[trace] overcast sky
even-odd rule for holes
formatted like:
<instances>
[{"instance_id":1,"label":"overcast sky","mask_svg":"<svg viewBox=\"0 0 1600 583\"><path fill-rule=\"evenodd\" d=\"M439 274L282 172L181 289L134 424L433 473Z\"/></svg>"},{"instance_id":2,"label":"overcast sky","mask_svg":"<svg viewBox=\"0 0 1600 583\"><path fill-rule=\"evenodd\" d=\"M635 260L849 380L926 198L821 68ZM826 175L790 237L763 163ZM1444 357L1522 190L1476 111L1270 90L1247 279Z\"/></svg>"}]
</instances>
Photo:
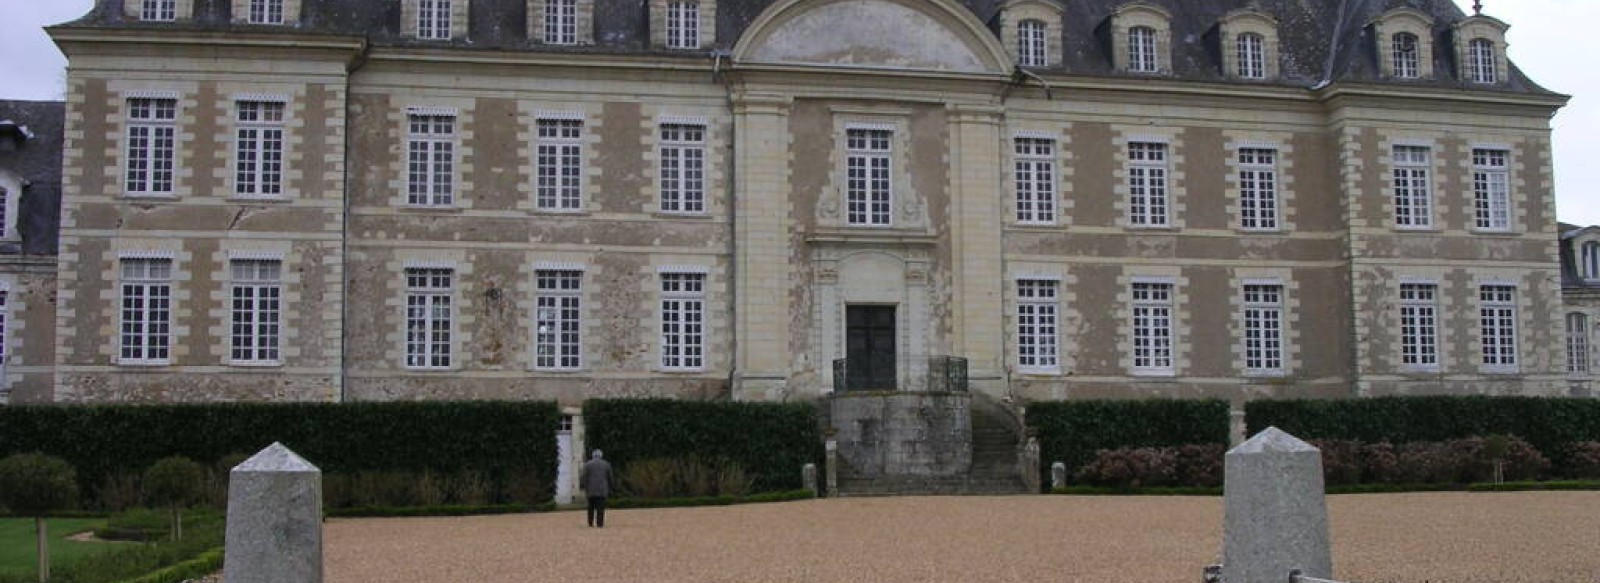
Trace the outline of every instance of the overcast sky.
<instances>
[{"instance_id":1,"label":"overcast sky","mask_svg":"<svg viewBox=\"0 0 1600 583\"><path fill-rule=\"evenodd\" d=\"M1512 25L1508 37L1512 59L1532 78L1552 90L1574 96L1570 103L1554 120L1556 180L1559 215L1563 221L1588 225L1600 224L1600 128L1600 69L1587 61L1600 54L1600 35L1595 32L1593 23L1600 22L1600 0L1484 0L1485 12ZM74 18L86 12L93 0L0 0L0 95L0 99L60 99L64 90L64 60L40 27ZM1468 12L1473 0L1456 0Z\"/></svg>"}]
</instances>

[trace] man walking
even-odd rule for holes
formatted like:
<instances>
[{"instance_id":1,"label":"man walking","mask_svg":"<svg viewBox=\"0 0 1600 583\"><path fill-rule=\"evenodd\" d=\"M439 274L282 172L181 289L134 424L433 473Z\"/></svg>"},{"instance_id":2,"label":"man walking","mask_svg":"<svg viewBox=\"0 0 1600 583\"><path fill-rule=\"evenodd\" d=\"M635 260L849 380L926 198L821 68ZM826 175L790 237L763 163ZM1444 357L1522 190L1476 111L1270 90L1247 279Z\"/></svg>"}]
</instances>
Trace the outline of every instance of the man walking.
<instances>
[{"instance_id":1,"label":"man walking","mask_svg":"<svg viewBox=\"0 0 1600 583\"><path fill-rule=\"evenodd\" d=\"M593 527L604 528L604 524L606 500L610 492L612 470L610 464L603 459L603 454L601 450L597 449L592 452L592 459L583 465L580 472L580 488L584 491L588 501L587 512L588 526Z\"/></svg>"}]
</instances>

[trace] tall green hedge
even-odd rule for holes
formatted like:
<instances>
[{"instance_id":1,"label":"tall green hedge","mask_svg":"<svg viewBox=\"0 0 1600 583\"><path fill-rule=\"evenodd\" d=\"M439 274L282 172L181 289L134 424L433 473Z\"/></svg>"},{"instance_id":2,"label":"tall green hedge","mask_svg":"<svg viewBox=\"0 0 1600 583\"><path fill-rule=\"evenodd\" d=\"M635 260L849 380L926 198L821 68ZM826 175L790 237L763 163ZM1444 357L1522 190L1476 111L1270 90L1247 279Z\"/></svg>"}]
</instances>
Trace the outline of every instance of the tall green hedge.
<instances>
[{"instance_id":1,"label":"tall green hedge","mask_svg":"<svg viewBox=\"0 0 1600 583\"><path fill-rule=\"evenodd\" d=\"M727 458L737 463L754 479L752 488L755 493L801 489L801 467L807 463L821 463L822 439L815 405L731 402L705 402L656 399L619 399L615 400L588 400L584 406L586 447L603 449L606 458L620 469L633 460L698 456L705 458Z\"/></svg>"},{"instance_id":2,"label":"tall green hedge","mask_svg":"<svg viewBox=\"0 0 1600 583\"><path fill-rule=\"evenodd\" d=\"M139 473L164 456L184 456L209 465L231 453L252 454L278 440L327 473L379 470L432 471L477 470L499 480L515 473L532 472L543 486L554 489L557 453L555 437L561 414L553 402L453 402L146 405L35 406L0 407L0 458L13 453L38 451L64 458L74 465L87 493L115 474Z\"/></svg>"},{"instance_id":3,"label":"tall green hedge","mask_svg":"<svg viewBox=\"0 0 1600 583\"><path fill-rule=\"evenodd\" d=\"M1385 441L1400 443L1420 441L1440 441L1466 437L1508 433L1525 439L1559 467L1565 465L1567 444L1581 441L1600 441L1600 400L1535 397L1453 396L1399 396L1340 400L1263 400L1246 403L1246 418L1250 434L1272 425L1303 439L1351 439L1374 443Z\"/></svg>"},{"instance_id":4,"label":"tall green hedge","mask_svg":"<svg viewBox=\"0 0 1600 583\"><path fill-rule=\"evenodd\" d=\"M1071 473L1092 461L1097 450L1130 447L1176 446L1190 444L1228 444L1230 404L1221 400L1171 400L1034 402L1026 408L1026 425L1037 432L1041 448L1042 475L1048 477L1050 464L1057 461L1063 462Z\"/></svg>"}]
</instances>

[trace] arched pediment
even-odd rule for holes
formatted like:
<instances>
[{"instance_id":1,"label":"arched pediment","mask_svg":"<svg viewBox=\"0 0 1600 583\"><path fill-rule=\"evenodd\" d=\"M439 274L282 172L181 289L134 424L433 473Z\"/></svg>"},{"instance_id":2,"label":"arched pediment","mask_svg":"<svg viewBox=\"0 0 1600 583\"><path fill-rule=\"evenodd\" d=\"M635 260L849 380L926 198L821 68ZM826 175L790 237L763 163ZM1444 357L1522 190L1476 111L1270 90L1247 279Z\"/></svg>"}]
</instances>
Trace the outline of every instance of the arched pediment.
<instances>
[{"instance_id":1,"label":"arched pediment","mask_svg":"<svg viewBox=\"0 0 1600 583\"><path fill-rule=\"evenodd\" d=\"M746 31L734 49L735 62L944 71L948 72L1008 74L1012 68L1011 59L995 38L969 10L951 0L780 0L761 14Z\"/></svg>"}]
</instances>

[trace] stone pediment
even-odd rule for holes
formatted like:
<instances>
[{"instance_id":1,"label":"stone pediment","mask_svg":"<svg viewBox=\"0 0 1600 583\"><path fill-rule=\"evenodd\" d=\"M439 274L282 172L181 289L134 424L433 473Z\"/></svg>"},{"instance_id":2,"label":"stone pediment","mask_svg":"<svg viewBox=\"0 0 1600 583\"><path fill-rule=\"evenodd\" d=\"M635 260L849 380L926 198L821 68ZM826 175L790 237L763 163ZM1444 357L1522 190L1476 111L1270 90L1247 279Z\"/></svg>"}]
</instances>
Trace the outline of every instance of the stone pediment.
<instances>
[{"instance_id":1,"label":"stone pediment","mask_svg":"<svg viewBox=\"0 0 1600 583\"><path fill-rule=\"evenodd\" d=\"M769 7L746 32L735 49L735 60L742 63L789 64L974 73L1008 73L1011 67L1008 57L993 37L964 6L941 0L787 0Z\"/></svg>"}]
</instances>

